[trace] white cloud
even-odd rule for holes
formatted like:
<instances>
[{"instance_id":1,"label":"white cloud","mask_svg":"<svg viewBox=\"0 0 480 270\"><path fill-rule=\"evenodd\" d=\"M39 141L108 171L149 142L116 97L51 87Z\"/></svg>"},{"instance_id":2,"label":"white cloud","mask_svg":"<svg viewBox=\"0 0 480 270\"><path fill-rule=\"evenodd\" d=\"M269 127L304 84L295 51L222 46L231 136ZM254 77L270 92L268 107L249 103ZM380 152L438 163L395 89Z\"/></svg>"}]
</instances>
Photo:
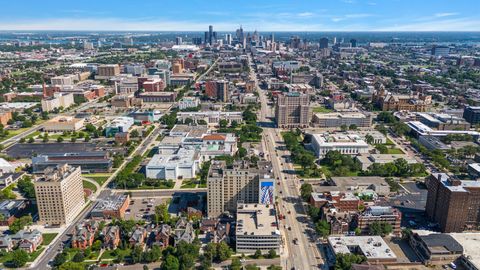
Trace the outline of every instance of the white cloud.
<instances>
[{"instance_id":1,"label":"white cloud","mask_svg":"<svg viewBox=\"0 0 480 270\"><path fill-rule=\"evenodd\" d=\"M460 13L452 12L447 12L443 13L437 13L433 16L438 17L446 17L458 15Z\"/></svg>"},{"instance_id":2,"label":"white cloud","mask_svg":"<svg viewBox=\"0 0 480 270\"><path fill-rule=\"evenodd\" d=\"M480 18L462 18L460 19L440 19L421 22L415 23L395 24L391 26L382 27L377 31L478 31L480 28Z\"/></svg>"},{"instance_id":3,"label":"white cloud","mask_svg":"<svg viewBox=\"0 0 480 270\"><path fill-rule=\"evenodd\" d=\"M296 14L300 17L310 17L314 16L314 13L310 12L304 12Z\"/></svg>"}]
</instances>

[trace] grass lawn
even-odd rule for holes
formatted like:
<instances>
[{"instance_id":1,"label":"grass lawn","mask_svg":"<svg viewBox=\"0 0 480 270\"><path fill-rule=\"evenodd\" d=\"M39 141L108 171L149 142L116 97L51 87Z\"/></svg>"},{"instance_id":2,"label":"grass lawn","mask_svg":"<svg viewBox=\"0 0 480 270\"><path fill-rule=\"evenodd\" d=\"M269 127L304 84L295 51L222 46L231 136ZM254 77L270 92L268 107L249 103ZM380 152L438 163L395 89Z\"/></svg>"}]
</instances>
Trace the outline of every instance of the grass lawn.
<instances>
[{"instance_id":1,"label":"grass lawn","mask_svg":"<svg viewBox=\"0 0 480 270\"><path fill-rule=\"evenodd\" d=\"M97 189L95 185L89 182L84 180L83 183L84 188L92 190L92 192L96 192Z\"/></svg>"},{"instance_id":2,"label":"grass lawn","mask_svg":"<svg viewBox=\"0 0 480 270\"><path fill-rule=\"evenodd\" d=\"M388 138L386 138L386 142L385 145L389 146L390 145L394 145L394 142Z\"/></svg>"},{"instance_id":3,"label":"grass lawn","mask_svg":"<svg viewBox=\"0 0 480 270\"><path fill-rule=\"evenodd\" d=\"M318 107L314 107L313 110L314 113L328 113L332 112L332 110L324 107L322 106Z\"/></svg>"},{"instance_id":4,"label":"grass lawn","mask_svg":"<svg viewBox=\"0 0 480 270\"><path fill-rule=\"evenodd\" d=\"M134 188L128 188L128 190L142 190L165 189L173 189L174 186L168 186L162 183L158 186L141 185L141 186Z\"/></svg>"},{"instance_id":5,"label":"grass lawn","mask_svg":"<svg viewBox=\"0 0 480 270\"><path fill-rule=\"evenodd\" d=\"M388 148L388 154L404 154L404 153L401 149L395 148Z\"/></svg>"},{"instance_id":6,"label":"grass lawn","mask_svg":"<svg viewBox=\"0 0 480 270\"><path fill-rule=\"evenodd\" d=\"M42 245L49 245L58 234L59 233L46 233L42 234L43 237L43 241Z\"/></svg>"},{"instance_id":7,"label":"grass lawn","mask_svg":"<svg viewBox=\"0 0 480 270\"><path fill-rule=\"evenodd\" d=\"M35 132L25 137L26 139L33 138L34 138L42 134L43 134L43 133L39 131L35 131Z\"/></svg>"},{"instance_id":8,"label":"grass lawn","mask_svg":"<svg viewBox=\"0 0 480 270\"><path fill-rule=\"evenodd\" d=\"M112 175L107 173L103 174L101 173L97 173L95 174L82 174L82 177L88 178L93 180L97 182L100 186L101 185Z\"/></svg>"},{"instance_id":9,"label":"grass lawn","mask_svg":"<svg viewBox=\"0 0 480 270\"><path fill-rule=\"evenodd\" d=\"M187 180L183 180L181 187L182 188L195 188L197 184L197 182L194 178L194 180L189 179Z\"/></svg>"},{"instance_id":10,"label":"grass lawn","mask_svg":"<svg viewBox=\"0 0 480 270\"><path fill-rule=\"evenodd\" d=\"M207 184L205 183L200 183L199 185L198 183L198 188L206 188L207 186Z\"/></svg>"},{"instance_id":11,"label":"grass lawn","mask_svg":"<svg viewBox=\"0 0 480 270\"><path fill-rule=\"evenodd\" d=\"M46 247L41 247L39 248L34 252L30 254L28 262L33 262L42 252L45 248Z\"/></svg>"}]
</instances>

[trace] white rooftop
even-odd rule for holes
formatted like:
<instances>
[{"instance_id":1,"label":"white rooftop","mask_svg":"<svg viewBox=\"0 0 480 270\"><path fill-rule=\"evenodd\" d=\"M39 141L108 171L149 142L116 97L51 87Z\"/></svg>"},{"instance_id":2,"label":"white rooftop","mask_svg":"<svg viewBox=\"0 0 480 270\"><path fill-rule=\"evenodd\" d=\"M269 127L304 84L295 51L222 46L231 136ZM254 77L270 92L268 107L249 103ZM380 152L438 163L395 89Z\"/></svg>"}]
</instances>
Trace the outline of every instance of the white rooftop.
<instances>
[{"instance_id":1,"label":"white rooftop","mask_svg":"<svg viewBox=\"0 0 480 270\"><path fill-rule=\"evenodd\" d=\"M328 237L328 241L333 250L336 254L340 253L347 254L351 253L351 250L354 248L360 251L368 260L383 259L396 259L397 257L391 249L386 243L380 236L331 236L333 237Z\"/></svg>"}]
</instances>

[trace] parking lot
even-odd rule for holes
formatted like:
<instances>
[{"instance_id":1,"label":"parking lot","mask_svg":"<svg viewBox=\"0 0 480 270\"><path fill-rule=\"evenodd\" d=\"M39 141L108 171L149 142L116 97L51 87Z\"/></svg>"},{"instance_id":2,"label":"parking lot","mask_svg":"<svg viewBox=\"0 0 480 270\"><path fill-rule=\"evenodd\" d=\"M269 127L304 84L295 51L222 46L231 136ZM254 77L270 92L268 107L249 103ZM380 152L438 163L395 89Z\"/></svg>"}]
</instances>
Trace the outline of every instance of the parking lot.
<instances>
[{"instance_id":1,"label":"parking lot","mask_svg":"<svg viewBox=\"0 0 480 270\"><path fill-rule=\"evenodd\" d=\"M125 219L144 220L149 220L152 214L154 214L155 206L163 203L167 201L167 198L134 198L130 200L130 204L125 214Z\"/></svg>"}]
</instances>

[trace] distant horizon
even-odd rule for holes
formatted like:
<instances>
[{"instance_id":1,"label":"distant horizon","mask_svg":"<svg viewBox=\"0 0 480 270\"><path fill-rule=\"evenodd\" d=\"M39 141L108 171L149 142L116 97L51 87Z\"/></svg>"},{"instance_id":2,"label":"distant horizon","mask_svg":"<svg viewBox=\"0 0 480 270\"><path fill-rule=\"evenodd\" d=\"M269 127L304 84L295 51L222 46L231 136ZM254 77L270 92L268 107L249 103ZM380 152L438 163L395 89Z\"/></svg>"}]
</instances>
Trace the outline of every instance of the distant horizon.
<instances>
[{"instance_id":1,"label":"distant horizon","mask_svg":"<svg viewBox=\"0 0 480 270\"><path fill-rule=\"evenodd\" d=\"M438 30L388 30L389 31L381 30L296 30L272 30L274 31L266 30L253 29L255 30L242 29L246 32L252 32L256 31L259 33L480 33L480 30L444 30L446 31ZM99 32L122 33L136 32L153 33L203 33L206 31L200 30L89 30L85 29L69 30L55 30L51 29L35 30L30 30L27 29L23 30L0 30L0 33L7 33L28 34L28 32L90 32L94 33ZM236 30L224 30L220 31L215 32L222 33L234 33Z\"/></svg>"},{"instance_id":2,"label":"distant horizon","mask_svg":"<svg viewBox=\"0 0 480 270\"><path fill-rule=\"evenodd\" d=\"M171 0L137 2L120 0L84 0L81 5L72 1L49 0L45 1L24 0L20 1L5 1L2 5L2 15L0 19L0 29L8 31L204 31L212 24L215 30L223 32L233 31L241 25L249 32L261 28L263 32L289 32L293 31L306 32L327 32L347 31L378 32L393 31L397 32L454 31L467 32L480 30L480 21L477 0L388 0L338 0L322 1L300 0L295 1L283 0L242 1L198 0L181 1Z\"/></svg>"}]
</instances>

